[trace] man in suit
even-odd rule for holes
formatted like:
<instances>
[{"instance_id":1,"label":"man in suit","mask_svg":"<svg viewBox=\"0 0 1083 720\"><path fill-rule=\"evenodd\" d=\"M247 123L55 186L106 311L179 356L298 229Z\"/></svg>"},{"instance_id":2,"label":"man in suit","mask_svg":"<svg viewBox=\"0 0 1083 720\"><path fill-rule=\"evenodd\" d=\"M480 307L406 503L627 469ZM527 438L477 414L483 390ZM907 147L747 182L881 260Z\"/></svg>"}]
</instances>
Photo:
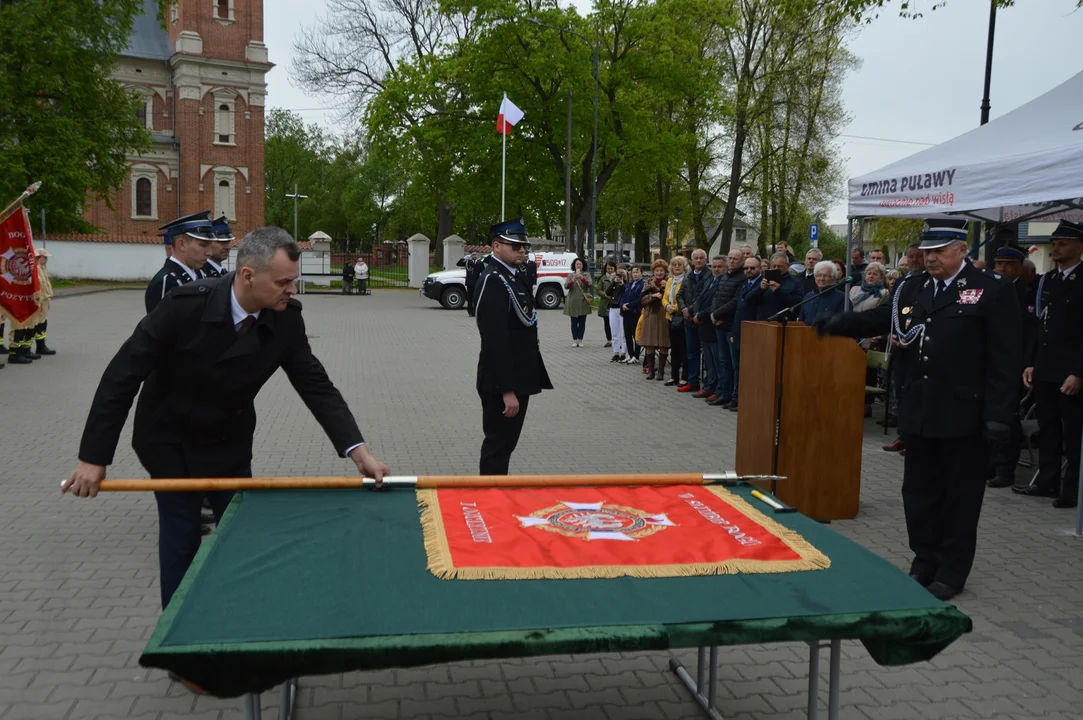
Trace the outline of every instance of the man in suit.
<instances>
[{"instance_id":1,"label":"man in suit","mask_svg":"<svg viewBox=\"0 0 1083 720\"><path fill-rule=\"evenodd\" d=\"M692 306L691 314L693 326L698 330L703 364L702 388L691 397L705 400L709 402L720 398L722 377L719 365L719 354L717 348L718 336L711 318L715 295L728 270L728 261L726 256L715 256L711 262L711 275L704 280Z\"/></svg>"},{"instance_id":2,"label":"man in suit","mask_svg":"<svg viewBox=\"0 0 1083 720\"><path fill-rule=\"evenodd\" d=\"M895 284L891 303L868 310L824 316L814 322L820 333L861 338L890 334L899 344L893 351L904 373L899 396L899 429L906 445L902 492L909 543L914 556L909 575L945 602L962 590L973 565L978 524L987 477L989 443L1007 440L1010 422L1018 405L1017 379L1022 369L1022 321L1013 288L1004 278L966 263L967 220L928 220L921 239L926 271L913 271Z\"/></svg>"},{"instance_id":3,"label":"man in suit","mask_svg":"<svg viewBox=\"0 0 1083 720\"><path fill-rule=\"evenodd\" d=\"M801 278L803 295L815 291L817 287L814 270L816 263L822 261L823 257L822 251L817 248L811 248L806 254L804 262L805 271Z\"/></svg>"},{"instance_id":4,"label":"man in suit","mask_svg":"<svg viewBox=\"0 0 1083 720\"><path fill-rule=\"evenodd\" d=\"M154 275L145 292L145 307L148 314L175 288L202 278L201 268L206 264L209 246L215 239L213 223L209 220L209 210L198 213L180 218L160 228L166 244L172 248L172 252L160 270Z\"/></svg>"},{"instance_id":5,"label":"man in suit","mask_svg":"<svg viewBox=\"0 0 1083 720\"><path fill-rule=\"evenodd\" d=\"M1083 253L1083 225L1062 220L1051 236L1052 246L1051 259L1056 267L1040 277L1036 299L1037 329L1031 334L1023 380L1033 390L1039 429L1039 474L1030 486L1012 489L1016 493L1038 497L1054 497L1054 508L1076 508L1083 420L1083 274L1080 264ZM1066 471L1061 475L1062 457L1067 459Z\"/></svg>"},{"instance_id":6,"label":"man in suit","mask_svg":"<svg viewBox=\"0 0 1083 720\"><path fill-rule=\"evenodd\" d=\"M466 274L465 279L467 291L467 304L468 316L475 317L474 296L477 281L485 267L485 265L478 257L477 251L472 251L469 257L465 259L465 268Z\"/></svg>"},{"instance_id":7,"label":"man in suit","mask_svg":"<svg viewBox=\"0 0 1083 720\"><path fill-rule=\"evenodd\" d=\"M701 352L700 331L693 319L693 306L705 281L712 275L706 268L707 262L707 254L702 248L697 248L691 254L690 262L691 266L678 293L678 306L685 320L686 355L687 361L687 383L678 386L677 391L683 393L701 393Z\"/></svg>"},{"instance_id":8,"label":"man in suit","mask_svg":"<svg viewBox=\"0 0 1083 720\"><path fill-rule=\"evenodd\" d=\"M250 232L239 245L238 270L219 278L186 284L170 293L143 319L106 368L96 392L83 433L77 464L61 490L82 497L95 497L113 456L133 400L139 392L131 445L151 478L250 477L256 417L254 398L280 367L317 419L340 456L352 459L359 471L380 483L389 470L368 451L351 411L310 349L299 302L294 299L300 249L286 231L271 227ZM200 493L157 492L162 607L166 607L200 546ZM209 493L216 520L220 519L233 493ZM200 391L207 388L218 388L214 394Z\"/></svg>"},{"instance_id":9,"label":"man in suit","mask_svg":"<svg viewBox=\"0 0 1083 720\"><path fill-rule=\"evenodd\" d=\"M769 320L777 313L791 307L802 300L802 281L789 272L788 258L783 252L777 252L769 259L769 269L779 272L780 280L769 280L765 274L760 284L760 297L756 300L757 310L756 320Z\"/></svg>"},{"instance_id":10,"label":"man in suit","mask_svg":"<svg viewBox=\"0 0 1083 720\"><path fill-rule=\"evenodd\" d=\"M734 395L727 409L735 412L738 408L739 373L740 369L740 344L741 324L747 320L754 320L756 316L756 310L755 299L760 297L758 290L762 277L760 260L753 255L744 259L743 271L745 280L738 292L738 300L737 307L733 320L733 329L729 340L731 347L734 371Z\"/></svg>"},{"instance_id":11,"label":"man in suit","mask_svg":"<svg viewBox=\"0 0 1083 720\"><path fill-rule=\"evenodd\" d=\"M476 387L481 400L484 437L481 449L479 471L480 475L508 475L511 453L517 445L523 426L530 396L553 388L540 353L531 279L523 269L523 261L530 248L526 228L519 219L494 225L490 230L491 256L477 282L475 302L476 321L481 340Z\"/></svg>"},{"instance_id":12,"label":"man in suit","mask_svg":"<svg viewBox=\"0 0 1083 720\"><path fill-rule=\"evenodd\" d=\"M212 222L214 240L208 244L206 264L200 269L203 277L210 277L214 278L223 276L225 272L223 267L224 263L229 257L230 247L234 237L226 217L222 216Z\"/></svg>"}]
</instances>

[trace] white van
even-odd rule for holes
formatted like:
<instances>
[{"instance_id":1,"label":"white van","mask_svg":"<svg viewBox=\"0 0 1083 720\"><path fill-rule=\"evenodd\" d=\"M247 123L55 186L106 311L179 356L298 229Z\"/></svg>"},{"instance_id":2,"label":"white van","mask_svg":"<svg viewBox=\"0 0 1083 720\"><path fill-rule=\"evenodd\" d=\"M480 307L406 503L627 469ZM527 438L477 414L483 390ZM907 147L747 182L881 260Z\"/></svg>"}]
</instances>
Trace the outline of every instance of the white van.
<instances>
[{"instance_id":1,"label":"white van","mask_svg":"<svg viewBox=\"0 0 1083 720\"><path fill-rule=\"evenodd\" d=\"M532 257L537 267L537 281L534 287L535 302L538 309L557 309L566 295L565 283L572 272L571 264L577 257L576 253L562 252L532 253ZM447 309L460 309L466 305L465 267L458 267L454 269L433 273L427 276L421 289L421 295L438 301Z\"/></svg>"}]
</instances>

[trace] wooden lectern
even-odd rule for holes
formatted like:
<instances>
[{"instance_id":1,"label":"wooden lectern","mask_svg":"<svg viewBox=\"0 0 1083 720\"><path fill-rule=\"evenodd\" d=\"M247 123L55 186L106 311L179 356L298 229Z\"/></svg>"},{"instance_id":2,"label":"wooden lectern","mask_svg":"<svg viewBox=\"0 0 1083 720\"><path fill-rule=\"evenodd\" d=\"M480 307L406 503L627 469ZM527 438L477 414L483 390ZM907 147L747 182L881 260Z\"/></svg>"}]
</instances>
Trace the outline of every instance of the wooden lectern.
<instances>
[{"instance_id":1,"label":"wooden lectern","mask_svg":"<svg viewBox=\"0 0 1083 720\"><path fill-rule=\"evenodd\" d=\"M740 475L775 474L787 477L777 482L776 496L806 516L819 520L847 519L857 516L859 506L866 354L852 338L817 337L815 329L796 322L784 326L773 322L744 322L741 333L736 471ZM782 381L781 416L779 412L779 377ZM773 473L777 432L777 470Z\"/></svg>"}]
</instances>

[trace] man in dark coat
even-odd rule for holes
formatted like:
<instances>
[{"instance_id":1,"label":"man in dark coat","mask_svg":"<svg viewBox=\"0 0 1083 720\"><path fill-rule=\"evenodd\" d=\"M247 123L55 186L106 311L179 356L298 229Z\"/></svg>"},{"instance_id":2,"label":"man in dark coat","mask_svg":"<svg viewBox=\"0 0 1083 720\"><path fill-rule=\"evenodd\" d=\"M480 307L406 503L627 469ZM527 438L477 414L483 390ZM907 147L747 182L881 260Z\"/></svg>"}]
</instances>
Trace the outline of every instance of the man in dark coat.
<instances>
[{"instance_id":1,"label":"man in dark coat","mask_svg":"<svg viewBox=\"0 0 1083 720\"><path fill-rule=\"evenodd\" d=\"M978 523L987 477L989 442L1001 442L1009 435L1009 424L1018 404L1017 385L1022 366L1022 321L1013 288L1004 278L966 263L966 220L929 220L921 239L926 271L914 270L895 284L891 303L868 310L822 317L815 322L819 332L858 338L891 334L901 347L893 350L904 371L899 393L899 431L906 445L902 492L910 548L915 552L909 575L943 601L962 591L973 564Z\"/></svg>"},{"instance_id":2,"label":"man in dark coat","mask_svg":"<svg viewBox=\"0 0 1083 720\"><path fill-rule=\"evenodd\" d=\"M481 448L479 475L508 475L511 454L517 445L523 426L530 396L553 387L541 356L531 280L522 268L525 253L530 251L526 229L520 219L494 225L490 231L492 250L488 263L478 279L475 300L476 320L481 340L476 387L482 403L484 440Z\"/></svg>"},{"instance_id":3,"label":"man in dark coat","mask_svg":"<svg viewBox=\"0 0 1083 720\"><path fill-rule=\"evenodd\" d=\"M737 389L735 382L736 377L735 366L730 339L733 328L733 318L736 312L740 288L745 285L744 268L744 257L740 250L736 248L730 250L726 258L727 269L716 290L711 312L710 320L714 326L717 340L713 347L716 353L716 368L718 368L718 381L716 385L717 398L707 401L711 406L727 406L731 404Z\"/></svg>"},{"instance_id":4,"label":"man in dark coat","mask_svg":"<svg viewBox=\"0 0 1083 720\"><path fill-rule=\"evenodd\" d=\"M145 307L148 314L175 288L202 278L201 268L206 264L209 244L214 240L214 227L209 218L209 210L180 218L160 228L166 244L172 248L172 253L166 260L162 268L154 275L145 292Z\"/></svg>"},{"instance_id":5,"label":"man in dark coat","mask_svg":"<svg viewBox=\"0 0 1083 720\"><path fill-rule=\"evenodd\" d=\"M726 274L728 265L727 258L723 256L717 256L711 260L711 274L703 282L691 308L691 321L698 330L703 362L702 385L701 390L695 393L693 397L710 401L719 398L718 389L720 383L717 346L717 333L711 318L711 312L714 305L714 298L719 286Z\"/></svg>"},{"instance_id":6,"label":"man in dark coat","mask_svg":"<svg viewBox=\"0 0 1083 720\"><path fill-rule=\"evenodd\" d=\"M738 397L740 370L740 339L742 323L747 320L756 320L756 303L761 296L759 286L762 280L761 261L753 255L744 259L744 265L743 270L745 279L738 292L738 302L733 321L733 328L730 339L731 349L734 366L734 396L727 409L735 412L738 408Z\"/></svg>"},{"instance_id":7,"label":"man in dark coat","mask_svg":"<svg viewBox=\"0 0 1083 720\"><path fill-rule=\"evenodd\" d=\"M254 398L280 367L321 425L340 456L352 459L359 471L380 483L389 470L369 452L350 410L309 347L299 301L294 300L300 250L289 234L278 228L264 228L249 233L239 247L237 273L187 284L173 291L143 319L106 368L93 400L80 445L77 465L62 488L80 497L95 497L106 474L134 398L139 393L133 429L132 447L151 478L211 478L250 477L256 417ZM167 605L200 546L200 492L157 492L160 531L159 552L162 608ZM227 492L208 493L218 522L233 494Z\"/></svg>"},{"instance_id":8,"label":"man in dark coat","mask_svg":"<svg viewBox=\"0 0 1083 720\"><path fill-rule=\"evenodd\" d=\"M697 248L691 253L690 262L691 267L678 293L678 307L685 321L685 330L687 369L687 382L677 388L678 392L687 393L699 393L701 386L701 346L699 329L692 319L692 308L704 283L712 275L707 266L707 254L703 249Z\"/></svg>"},{"instance_id":9,"label":"man in dark coat","mask_svg":"<svg viewBox=\"0 0 1083 720\"><path fill-rule=\"evenodd\" d=\"M764 321L768 320L780 311L793 306L802 299L802 281L790 273L787 256L780 252L771 256L769 268L780 273L781 280L769 280L766 276L761 280L760 291L760 296L756 302L757 311L756 320Z\"/></svg>"},{"instance_id":10,"label":"man in dark coat","mask_svg":"<svg viewBox=\"0 0 1083 720\"><path fill-rule=\"evenodd\" d=\"M1056 267L1043 275L1038 283L1036 303L1037 328L1031 336L1023 381L1033 388L1039 431L1039 473L1031 486L1012 490L1026 495L1055 498L1053 505L1057 508L1076 508L1083 421L1083 284L1083 268L1080 264L1083 253L1083 224L1062 221L1051 236L1053 246L1051 256ZM1061 475L1062 457L1067 459L1066 471Z\"/></svg>"}]
</instances>

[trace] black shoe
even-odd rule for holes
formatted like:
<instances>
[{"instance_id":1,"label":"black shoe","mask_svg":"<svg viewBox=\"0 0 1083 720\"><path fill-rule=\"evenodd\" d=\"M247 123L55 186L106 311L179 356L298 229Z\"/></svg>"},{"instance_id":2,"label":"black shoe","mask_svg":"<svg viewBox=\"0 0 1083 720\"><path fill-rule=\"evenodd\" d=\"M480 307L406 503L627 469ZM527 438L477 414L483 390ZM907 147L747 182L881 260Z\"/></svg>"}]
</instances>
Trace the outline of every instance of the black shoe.
<instances>
[{"instance_id":1,"label":"black shoe","mask_svg":"<svg viewBox=\"0 0 1083 720\"><path fill-rule=\"evenodd\" d=\"M27 348L24 354L30 361L41 359L41 355L36 354L28 349Z\"/></svg>"},{"instance_id":2,"label":"black shoe","mask_svg":"<svg viewBox=\"0 0 1083 720\"><path fill-rule=\"evenodd\" d=\"M19 352L14 353L9 353L7 364L32 364L32 360L23 353Z\"/></svg>"},{"instance_id":3,"label":"black shoe","mask_svg":"<svg viewBox=\"0 0 1083 720\"><path fill-rule=\"evenodd\" d=\"M927 577L915 572L911 572L908 576L923 587L929 587L931 580Z\"/></svg>"},{"instance_id":4,"label":"black shoe","mask_svg":"<svg viewBox=\"0 0 1083 720\"><path fill-rule=\"evenodd\" d=\"M56 351L50 348L48 348L44 341L37 341L36 346L36 353L42 356L49 356L56 355Z\"/></svg>"},{"instance_id":5,"label":"black shoe","mask_svg":"<svg viewBox=\"0 0 1083 720\"><path fill-rule=\"evenodd\" d=\"M886 428L894 428L898 426L898 419L896 415L890 414L885 417Z\"/></svg>"},{"instance_id":6,"label":"black shoe","mask_svg":"<svg viewBox=\"0 0 1083 720\"><path fill-rule=\"evenodd\" d=\"M1032 497L1055 498L1059 495L1059 491L1051 488L1042 488L1036 485L1029 485L1024 487L1013 487L1011 492L1018 494Z\"/></svg>"},{"instance_id":7,"label":"black shoe","mask_svg":"<svg viewBox=\"0 0 1083 720\"><path fill-rule=\"evenodd\" d=\"M1052 504L1054 508L1063 509L1073 508L1077 507L1077 496L1074 495L1070 497L1057 497Z\"/></svg>"},{"instance_id":8,"label":"black shoe","mask_svg":"<svg viewBox=\"0 0 1083 720\"><path fill-rule=\"evenodd\" d=\"M927 589L933 596L942 601L948 601L961 592L961 590L939 581L934 581L928 585Z\"/></svg>"},{"instance_id":9,"label":"black shoe","mask_svg":"<svg viewBox=\"0 0 1083 720\"><path fill-rule=\"evenodd\" d=\"M710 400L707 404L711 406L720 406L724 407L729 405L731 401L721 397L715 400L711 401Z\"/></svg>"},{"instance_id":10,"label":"black shoe","mask_svg":"<svg viewBox=\"0 0 1083 720\"><path fill-rule=\"evenodd\" d=\"M620 361L620 356L621 355L614 353L610 361L611 363L615 363Z\"/></svg>"},{"instance_id":11,"label":"black shoe","mask_svg":"<svg viewBox=\"0 0 1083 720\"><path fill-rule=\"evenodd\" d=\"M995 477L987 480L987 486L991 488L1002 488L1014 485L1014 479L1009 477Z\"/></svg>"},{"instance_id":12,"label":"black shoe","mask_svg":"<svg viewBox=\"0 0 1083 720\"><path fill-rule=\"evenodd\" d=\"M738 404L737 400L733 399L727 404L724 407L729 410L737 410Z\"/></svg>"}]
</instances>

